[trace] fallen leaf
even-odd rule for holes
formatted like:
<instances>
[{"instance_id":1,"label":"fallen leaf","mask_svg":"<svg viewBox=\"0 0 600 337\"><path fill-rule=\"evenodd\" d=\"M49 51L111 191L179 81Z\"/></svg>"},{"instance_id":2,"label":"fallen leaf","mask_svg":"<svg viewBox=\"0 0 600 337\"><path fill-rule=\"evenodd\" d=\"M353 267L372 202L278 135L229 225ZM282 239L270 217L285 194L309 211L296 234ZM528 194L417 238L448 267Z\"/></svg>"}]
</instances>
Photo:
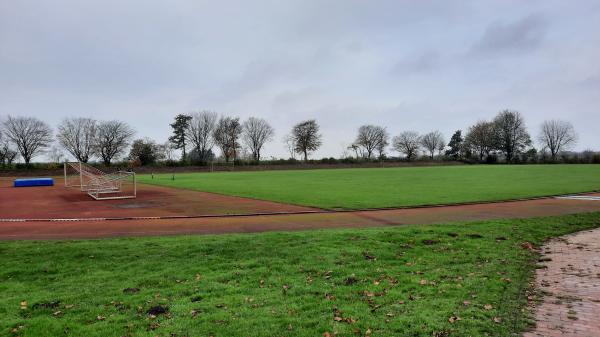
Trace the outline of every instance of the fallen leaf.
<instances>
[{"instance_id":1,"label":"fallen leaf","mask_svg":"<svg viewBox=\"0 0 600 337\"><path fill-rule=\"evenodd\" d=\"M457 316L452 316L448 319L449 323L454 323L461 320L463 319Z\"/></svg>"},{"instance_id":2,"label":"fallen leaf","mask_svg":"<svg viewBox=\"0 0 600 337\"><path fill-rule=\"evenodd\" d=\"M494 317L493 320L495 323L499 323L501 322L501 318L499 317Z\"/></svg>"},{"instance_id":3,"label":"fallen leaf","mask_svg":"<svg viewBox=\"0 0 600 337\"><path fill-rule=\"evenodd\" d=\"M484 305L484 309L486 310L490 310L493 309L493 306L489 304L485 304L487 305Z\"/></svg>"},{"instance_id":4,"label":"fallen leaf","mask_svg":"<svg viewBox=\"0 0 600 337\"><path fill-rule=\"evenodd\" d=\"M535 250L535 246L530 242L526 241L522 243L521 244L521 248L525 249L526 250L531 250L529 251Z\"/></svg>"},{"instance_id":5,"label":"fallen leaf","mask_svg":"<svg viewBox=\"0 0 600 337\"><path fill-rule=\"evenodd\" d=\"M24 310L27 309L27 305L28 305L27 301L21 301L20 304L20 309Z\"/></svg>"},{"instance_id":6,"label":"fallen leaf","mask_svg":"<svg viewBox=\"0 0 600 337\"><path fill-rule=\"evenodd\" d=\"M105 320L106 317L99 315L97 316L97 320L101 321Z\"/></svg>"},{"instance_id":7,"label":"fallen leaf","mask_svg":"<svg viewBox=\"0 0 600 337\"><path fill-rule=\"evenodd\" d=\"M370 260L376 260L376 257L372 255L368 252L364 251L366 252L363 252L363 257L364 255L365 259Z\"/></svg>"}]
</instances>

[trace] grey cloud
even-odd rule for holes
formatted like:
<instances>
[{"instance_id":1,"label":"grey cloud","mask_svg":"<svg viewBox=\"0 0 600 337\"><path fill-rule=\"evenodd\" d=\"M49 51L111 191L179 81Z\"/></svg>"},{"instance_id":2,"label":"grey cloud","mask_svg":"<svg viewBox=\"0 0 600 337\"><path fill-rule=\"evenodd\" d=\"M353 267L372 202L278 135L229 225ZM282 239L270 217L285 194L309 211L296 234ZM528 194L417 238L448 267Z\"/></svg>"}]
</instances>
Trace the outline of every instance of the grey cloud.
<instances>
[{"instance_id":1,"label":"grey cloud","mask_svg":"<svg viewBox=\"0 0 600 337\"><path fill-rule=\"evenodd\" d=\"M489 25L478 42L473 47L474 51L488 54L497 52L501 53L506 52L519 52L531 50L540 46L543 41L546 30L546 21L539 15L531 15L513 22L494 22Z\"/></svg>"},{"instance_id":2,"label":"grey cloud","mask_svg":"<svg viewBox=\"0 0 600 337\"><path fill-rule=\"evenodd\" d=\"M409 128L422 132L439 129L449 138L453 131L485 118L510 105L521 109L533 131L548 116L571 120L581 134L581 147L600 148L594 125L600 124L597 68L600 8L595 0L579 0L576 6L560 0L528 1L513 0L465 1L359 0L211 1L177 0L170 2L149 0L55 1L0 1L0 118L9 114L36 116L54 125L64 117L79 115L107 119L121 119L135 126L140 137L147 136L163 142L170 134L169 124L177 113L207 108L244 118L252 115L270 120L277 131L276 141L268 145L264 156L284 156L286 152L279 139L298 121L317 117L324 133L324 145L315 157L340 155L342 142L351 142L360 124L368 123L386 126L392 135Z\"/></svg>"}]
</instances>

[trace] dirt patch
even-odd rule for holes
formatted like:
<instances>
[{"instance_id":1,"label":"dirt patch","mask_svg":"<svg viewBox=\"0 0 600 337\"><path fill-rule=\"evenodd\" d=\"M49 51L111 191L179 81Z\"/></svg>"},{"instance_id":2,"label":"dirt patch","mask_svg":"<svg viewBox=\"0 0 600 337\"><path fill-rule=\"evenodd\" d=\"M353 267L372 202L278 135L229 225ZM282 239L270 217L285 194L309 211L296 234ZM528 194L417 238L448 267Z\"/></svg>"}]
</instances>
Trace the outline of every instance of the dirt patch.
<instances>
[{"instance_id":1,"label":"dirt patch","mask_svg":"<svg viewBox=\"0 0 600 337\"><path fill-rule=\"evenodd\" d=\"M157 207L161 206L161 204L156 202L132 202L130 203L126 203L114 205L114 207L122 209L147 208L150 208Z\"/></svg>"},{"instance_id":2,"label":"dirt patch","mask_svg":"<svg viewBox=\"0 0 600 337\"><path fill-rule=\"evenodd\" d=\"M154 306L147 310L147 313L150 315L158 316L159 315L168 313L169 309L168 307L157 305L159 306Z\"/></svg>"},{"instance_id":3,"label":"dirt patch","mask_svg":"<svg viewBox=\"0 0 600 337\"><path fill-rule=\"evenodd\" d=\"M0 219L71 219L107 217L112 218L135 217L171 217L213 215L292 212L315 210L312 208L278 203L202 192L147 185L138 185L138 197L134 199L96 201L76 188L65 188L61 178L55 178L55 186L48 187L14 188L5 182L0 187Z\"/></svg>"}]
</instances>

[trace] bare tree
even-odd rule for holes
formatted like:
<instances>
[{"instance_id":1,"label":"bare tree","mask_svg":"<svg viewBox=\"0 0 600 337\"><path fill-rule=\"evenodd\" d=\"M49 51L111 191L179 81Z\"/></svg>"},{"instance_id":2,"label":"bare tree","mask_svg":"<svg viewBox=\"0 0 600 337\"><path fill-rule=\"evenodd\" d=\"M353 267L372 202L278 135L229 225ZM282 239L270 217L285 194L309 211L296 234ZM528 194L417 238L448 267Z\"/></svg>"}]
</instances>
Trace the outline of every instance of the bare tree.
<instances>
[{"instance_id":1,"label":"bare tree","mask_svg":"<svg viewBox=\"0 0 600 337\"><path fill-rule=\"evenodd\" d=\"M125 152L130 143L135 132L129 125L124 122L112 120L114 121L103 121L98 123L96 135L94 143L95 152L100 156L106 166L110 166L112 160Z\"/></svg>"},{"instance_id":2,"label":"bare tree","mask_svg":"<svg viewBox=\"0 0 600 337\"><path fill-rule=\"evenodd\" d=\"M347 147L347 150L352 150L354 152L356 160L357 158L358 160L361 156L359 154L360 147L357 144L353 143Z\"/></svg>"},{"instance_id":3,"label":"bare tree","mask_svg":"<svg viewBox=\"0 0 600 337\"><path fill-rule=\"evenodd\" d=\"M288 134L283 137L283 141L285 145L286 149L289 153L290 157L290 159L295 159L296 153L295 149L296 147L293 136L290 134Z\"/></svg>"},{"instance_id":4,"label":"bare tree","mask_svg":"<svg viewBox=\"0 0 600 337\"><path fill-rule=\"evenodd\" d=\"M191 114L191 119L186 130L185 135L193 146L200 158L200 161L206 161L210 154L214 143L213 140L213 135L218 117L216 112L208 111L204 111L196 112Z\"/></svg>"},{"instance_id":5,"label":"bare tree","mask_svg":"<svg viewBox=\"0 0 600 337\"><path fill-rule=\"evenodd\" d=\"M261 154L260 153L265 143L272 140L275 133L274 129L269 124L266 120L259 118L251 117L242 124L242 140L252 153L253 160L260 161Z\"/></svg>"},{"instance_id":6,"label":"bare tree","mask_svg":"<svg viewBox=\"0 0 600 337\"><path fill-rule=\"evenodd\" d=\"M516 154L523 152L525 148L531 144L531 139L529 134L527 131L522 115L517 111L503 110L495 118L493 123L494 123L495 136L497 140L498 149L502 151L506 157L506 162L512 162Z\"/></svg>"},{"instance_id":7,"label":"bare tree","mask_svg":"<svg viewBox=\"0 0 600 337\"><path fill-rule=\"evenodd\" d=\"M379 140L376 149L378 153L378 156L380 160L384 159L386 146L387 147L389 144L389 134L385 128L380 132L379 136Z\"/></svg>"},{"instance_id":8,"label":"bare tree","mask_svg":"<svg viewBox=\"0 0 600 337\"><path fill-rule=\"evenodd\" d=\"M60 147L54 146L53 146L47 151L46 155L50 160L52 162L58 164L64 161L66 158L65 154Z\"/></svg>"},{"instance_id":9,"label":"bare tree","mask_svg":"<svg viewBox=\"0 0 600 337\"><path fill-rule=\"evenodd\" d=\"M294 126L292 130L292 136L294 141L295 147L295 151L300 154L303 154L304 159L305 163L308 159L308 153L317 150L322 144L321 135L319 132L319 126L315 119L301 122Z\"/></svg>"},{"instance_id":10,"label":"bare tree","mask_svg":"<svg viewBox=\"0 0 600 337\"><path fill-rule=\"evenodd\" d=\"M489 155L494 148L496 143L494 125L492 122L483 121L479 121L474 125L470 127L466 136L465 139L466 146L478 154L479 161L483 161L484 157Z\"/></svg>"},{"instance_id":11,"label":"bare tree","mask_svg":"<svg viewBox=\"0 0 600 337\"><path fill-rule=\"evenodd\" d=\"M4 134L12 144L13 143L21 155L26 164L28 165L33 157L42 153L52 142L52 130L50 126L44 122L36 118L26 117L15 117L9 116L3 123Z\"/></svg>"},{"instance_id":12,"label":"bare tree","mask_svg":"<svg viewBox=\"0 0 600 337\"><path fill-rule=\"evenodd\" d=\"M420 137L420 143L423 148L429 153L431 159L433 160L435 155L435 151L443 150L445 146L445 140L443 134L439 131L436 130L428 133Z\"/></svg>"},{"instance_id":13,"label":"bare tree","mask_svg":"<svg viewBox=\"0 0 600 337\"><path fill-rule=\"evenodd\" d=\"M577 135L573 126L570 122L558 120L543 121L538 139L543 146L547 148L550 152L552 160L556 160L557 155L562 151L567 149L574 145L577 141Z\"/></svg>"},{"instance_id":14,"label":"bare tree","mask_svg":"<svg viewBox=\"0 0 600 337\"><path fill-rule=\"evenodd\" d=\"M173 143L170 139L164 143L158 145L158 149L161 154L160 156L166 160L167 161L173 161L175 158L175 151L174 153L175 148Z\"/></svg>"},{"instance_id":15,"label":"bare tree","mask_svg":"<svg viewBox=\"0 0 600 337\"><path fill-rule=\"evenodd\" d=\"M393 137L393 148L397 151L406 155L407 160L410 161L415 158L420 148L420 137L418 133L414 131L404 131L400 135Z\"/></svg>"},{"instance_id":16,"label":"bare tree","mask_svg":"<svg viewBox=\"0 0 600 337\"><path fill-rule=\"evenodd\" d=\"M12 165L18 154L18 152L13 149L8 139L4 137L1 128L0 130L0 166L5 167L3 166L8 166Z\"/></svg>"},{"instance_id":17,"label":"bare tree","mask_svg":"<svg viewBox=\"0 0 600 337\"><path fill-rule=\"evenodd\" d=\"M94 145L97 123L95 120L88 118L71 118L67 119L64 119L58 127L57 139L60 145L79 161L87 163L93 154Z\"/></svg>"},{"instance_id":18,"label":"bare tree","mask_svg":"<svg viewBox=\"0 0 600 337\"><path fill-rule=\"evenodd\" d=\"M227 163L231 158L236 159L238 150L240 148L239 139L242 129L239 118L221 117L217 123L213 133L213 138L215 143L220 149Z\"/></svg>"},{"instance_id":19,"label":"bare tree","mask_svg":"<svg viewBox=\"0 0 600 337\"><path fill-rule=\"evenodd\" d=\"M383 154L385 148L388 144L388 139L389 137L385 128L379 126L371 125L364 125L359 128L357 137L353 145L355 145L362 148L366 158L370 159L375 151L378 151L381 157Z\"/></svg>"}]
</instances>

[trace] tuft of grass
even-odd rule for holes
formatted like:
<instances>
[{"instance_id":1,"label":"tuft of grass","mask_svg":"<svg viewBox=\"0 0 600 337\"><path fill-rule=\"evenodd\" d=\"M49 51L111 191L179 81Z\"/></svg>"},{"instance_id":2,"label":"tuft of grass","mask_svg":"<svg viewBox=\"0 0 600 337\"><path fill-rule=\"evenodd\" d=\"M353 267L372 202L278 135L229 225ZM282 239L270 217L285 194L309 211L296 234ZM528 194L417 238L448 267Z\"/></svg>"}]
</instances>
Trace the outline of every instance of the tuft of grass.
<instances>
[{"instance_id":1,"label":"tuft of grass","mask_svg":"<svg viewBox=\"0 0 600 337\"><path fill-rule=\"evenodd\" d=\"M467 165L454 166L393 168L306 170L244 172L194 173L175 174L175 180L171 180L171 174L145 175L139 176L139 181L144 183L211 192L328 209L352 209L409 206L514 199L600 190L600 165Z\"/></svg>"},{"instance_id":2,"label":"tuft of grass","mask_svg":"<svg viewBox=\"0 0 600 337\"><path fill-rule=\"evenodd\" d=\"M537 252L531 249L551 237L600 226L600 212L559 217L479 222L459 224L224 235L110 239L106 240L0 242L0 336L248 336L352 336L513 336L524 330L531 320L525 309L527 301L525 294L539 258Z\"/></svg>"}]
</instances>

